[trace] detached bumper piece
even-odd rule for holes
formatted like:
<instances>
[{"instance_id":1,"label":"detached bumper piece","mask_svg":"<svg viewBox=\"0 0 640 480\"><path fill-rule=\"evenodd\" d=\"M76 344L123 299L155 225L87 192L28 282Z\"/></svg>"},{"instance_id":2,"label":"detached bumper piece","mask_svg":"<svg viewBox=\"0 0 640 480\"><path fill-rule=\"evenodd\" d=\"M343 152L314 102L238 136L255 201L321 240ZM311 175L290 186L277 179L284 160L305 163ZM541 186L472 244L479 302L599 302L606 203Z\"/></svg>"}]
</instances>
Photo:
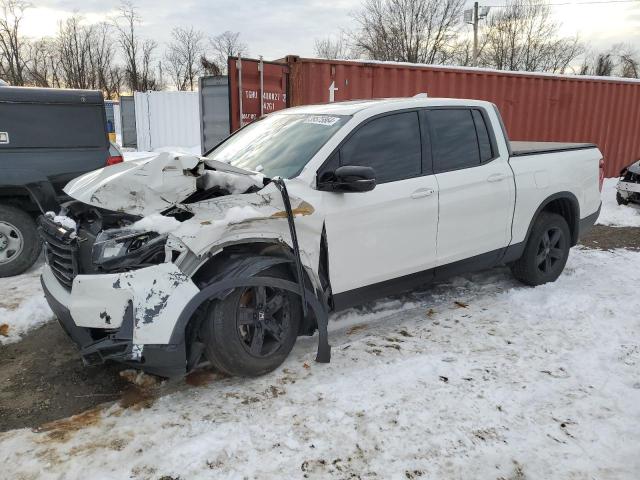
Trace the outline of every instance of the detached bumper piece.
<instances>
[{"instance_id":1,"label":"detached bumper piece","mask_svg":"<svg viewBox=\"0 0 640 480\"><path fill-rule=\"evenodd\" d=\"M326 305L320 304L314 294L308 295L305 285L304 267L301 260L294 218L291 207L290 200L285 182L280 178L272 180L280 192L282 197L286 212L295 258L298 286L298 292L302 299L303 313L306 318L309 305L313 310L317 321L319 337L316 361L320 363L330 363L331 349L328 339L328 313ZM288 287L283 285L282 288L292 290L291 285Z\"/></svg>"},{"instance_id":2,"label":"detached bumper piece","mask_svg":"<svg viewBox=\"0 0 640 480\"><path fill-rule=\"evenodd\" d=\"M78 327L74 322L68 308L58 302L47 288L45 283L41 282L48 303L55 314L62 328L78 347L84 364L89 366L102 364L109 361L121 363L144 370L146 372L165 377L178 377L186 374L186 354L184 342L179 344L138 346L133 343L133 308L131 304L127 309L120 328L112 330L107 330Z\"/></svg>"}]
</instances>

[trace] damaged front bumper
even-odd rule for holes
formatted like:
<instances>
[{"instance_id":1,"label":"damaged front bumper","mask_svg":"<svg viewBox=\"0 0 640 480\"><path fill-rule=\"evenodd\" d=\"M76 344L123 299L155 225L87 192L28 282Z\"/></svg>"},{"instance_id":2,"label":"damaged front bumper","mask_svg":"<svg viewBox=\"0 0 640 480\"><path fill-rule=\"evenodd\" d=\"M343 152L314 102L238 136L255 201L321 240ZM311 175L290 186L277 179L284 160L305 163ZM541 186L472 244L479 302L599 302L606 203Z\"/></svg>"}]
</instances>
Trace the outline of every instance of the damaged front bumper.
<instances>
[{"instance_id":1,"label":"damaged front bumper","mask_svg":"<svg viewBox=\"0 0 640 480\"><path fill-rule=\"evenodd\" d=\"M637 162L622 170L620 179L618 182L616 187L619 198L626 202L640 203L640 162Z\"/></svg>"},{"instance_id":2,"label":"damaged front bumper","mask_svg":"<svg viewBox=\"0 0 640 480\"><path fill-rule=\"evenodd\" d=\"M633 182L622 180L618 181L617 188L618 192L623 193L627 195L636 194L640 194L640 176L638 176L638 182Z\"/></svg>"},{"instance_id":3,"label":"damaged front bumper","mask_svg":"<svg viewBox=\"0 0 640 480\"><path fill-rule=\"evenodd\" d=\"M160 376L173 377L184 375L187 367L185 342L170 343L176 319L184 307L200 290L174 264L166 263L129 272L99 275L78 275L73 281L73 287L69 290L59 282L49 265L45 265L41 280L46 299L65 331L78 346L84 363L88 365L100 364L109 361L124 363Z\"/></svg>"}]
</instances>

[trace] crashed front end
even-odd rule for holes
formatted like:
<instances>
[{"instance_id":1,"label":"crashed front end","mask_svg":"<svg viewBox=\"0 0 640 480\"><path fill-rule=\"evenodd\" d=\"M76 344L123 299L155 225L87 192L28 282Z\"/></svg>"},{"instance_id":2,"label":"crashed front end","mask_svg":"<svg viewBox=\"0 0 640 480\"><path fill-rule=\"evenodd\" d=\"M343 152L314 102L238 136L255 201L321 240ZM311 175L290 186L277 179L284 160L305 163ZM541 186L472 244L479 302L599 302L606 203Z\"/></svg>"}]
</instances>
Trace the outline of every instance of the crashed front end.
<instances>
[{"instance_id":1,"label":"crashed front end","mask_svg":"<svg viewBox=\"0 0 640 480\"><path fill-rule=\"evenodd\" d=\"M622 170L616 189L617 191L618 203L624 204L633 203L640 204L640 160Z\"/></svg>"},{"instance_id":2,"label":"crashed front end","mask_svg":"<svg viewBox=\"0 0 640 480\"><path fill-rule=\"evenodd\" d=\"M39 221L40 232L45 242L46 262L41 281L48 302L66 332L78 346L84 363L90 365L113 361L126 363L156 374L169 377L184 374L185 344L170 344L174 322L189 301L199 290L189 277L182 272L175 263L164 261L167 255L176 256L167 244L167 236L140 234L108 240L100 237L109 230L101 232L92 231L92 223L80 222L76 230L55 222L50 216L42 216ZM124 249L137 247L121 255L115 255Z\"/></svg>"},{"instance_id":3,"label":"crashed front end","mask_svg":"<svg viewBox=\"0 0 640 480\"><path fill-rule=\"evenodd\" d=\"M111 167L88 174L73 181L65 190L74 200L64 205L62 212L50 212L39 219L39 229L45 243L46 261L42 276L42 285L48 302L63 328L78 346L83 360L88 366L114 360L165 377L181 376L197 363L198 354L190 351L190 343L180 322L202 292L202 284L197 285L193 278L198 269L230 243L251 239L274 239L285 244L290 238L280 192L260 176L226 170L224 165L204 165L203 159L192 156L162 154L151 160ZM299 199L293 198L295 212L301 216L310 215L314 208ZM306 259L305 265L317 263L317 259ZM322 224L315 226L319 236Z\"/></svg>"}]
</instances>

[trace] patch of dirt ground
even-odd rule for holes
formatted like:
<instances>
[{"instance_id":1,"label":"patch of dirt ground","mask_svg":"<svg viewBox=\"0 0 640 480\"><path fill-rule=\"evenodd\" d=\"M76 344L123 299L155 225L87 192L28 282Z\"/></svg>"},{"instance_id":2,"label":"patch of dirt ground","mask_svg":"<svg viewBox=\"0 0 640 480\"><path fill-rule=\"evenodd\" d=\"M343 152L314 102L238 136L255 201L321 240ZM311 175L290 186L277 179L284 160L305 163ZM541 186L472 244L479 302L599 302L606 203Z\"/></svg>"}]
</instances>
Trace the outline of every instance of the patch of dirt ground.
<instances>
[{"instance_id":1,"label":"patch of dirt ground","mask_svg":"<svg viewBox=\"0 0 640 480\"><path fill-rule=\"evenodd\" d=\"M600 225L596 225L580 239L580 244L586 247L591 248L605 250L611 250L619 248L623 248L633 250L640 250L640 227L613 227Z\"/></svg>"},{"instance_id":2,"label":"patch of dirt ground","mask_svg":"<svg viewBox=\"0 0 640 480\"><path fill-rule=\"evenodd\" d=\"M27 334L21 341L0 347L0 431L26 427L33 428L92 409L105 402L118 401L128 403L131 395L130 382L118 374L127 367L116 365L84 367L75 347L56 322L51 322ZM607 250L621 248L640 250L640 228L619 228L595 225L579 242L585 247ZM191 386L211 381L207 372L204 377L196 376L186 383ZM352 334L361 327L352 327Z\"/></svg>"},{"instance_id":3,"label":"patch of dirt ground","mask_svg":"<svg viewBox=\"0 0 640 480\"><path fill-rule=\"evenodd\" d=\"M0 347L0 431L26 427L36 427L49 422L85 411L105 402L118 400L129 383L119 375L119 371L125 368L117 365L90 367L84 367L75 346L56 322L50 322L26 335L21 341Z\"/></svg>"}]
</instances>

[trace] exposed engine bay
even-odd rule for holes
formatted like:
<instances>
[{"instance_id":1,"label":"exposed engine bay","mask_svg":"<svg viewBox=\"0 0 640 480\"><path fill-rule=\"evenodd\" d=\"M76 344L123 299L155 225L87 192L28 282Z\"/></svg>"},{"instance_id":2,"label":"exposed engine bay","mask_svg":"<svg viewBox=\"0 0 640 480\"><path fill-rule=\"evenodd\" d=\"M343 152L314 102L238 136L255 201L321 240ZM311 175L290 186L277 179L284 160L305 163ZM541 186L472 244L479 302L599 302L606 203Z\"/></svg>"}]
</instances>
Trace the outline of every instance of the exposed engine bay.
<instances>
[{"instance_id":1,"label":"exposed engine bay","mask_svg":"<svg viewBox=\"0 0 640 480\"><path fill-rule=\"evenodd\" d=\"M100 192L94 191L91 196L91 203L73 200L63 204L60 213L48 212L44 217L59 226L72 230L65 241L77 243L78 261L76 274L115 273L175 260L174 254L166 249L168 230L193 217L194 213L189 205L225 196L257 192L271 181L261 176L226 172L215 169L198 160L196 165L192 166L194 159L187 156L162 153L151 164L159 161L162 165L162 173L170 172L173 178L178 171L170 162L189 167L178 172L195 189L190 193L184 190L185 198L162 211L146 217L140 214L128 213L121 204L117 211L97 206L106 203L106 196L114 189L106 182ZM146 163L135 174L152 181L146 184L147 200L152 186L159 184L152 179L155 168L148 168ZM139 211L134 202L128 210ZM129 190L130 196L137 197L134 190ZM166 199L166 195L160 195L161 201Z\"/></svg>"}]
</instances>

